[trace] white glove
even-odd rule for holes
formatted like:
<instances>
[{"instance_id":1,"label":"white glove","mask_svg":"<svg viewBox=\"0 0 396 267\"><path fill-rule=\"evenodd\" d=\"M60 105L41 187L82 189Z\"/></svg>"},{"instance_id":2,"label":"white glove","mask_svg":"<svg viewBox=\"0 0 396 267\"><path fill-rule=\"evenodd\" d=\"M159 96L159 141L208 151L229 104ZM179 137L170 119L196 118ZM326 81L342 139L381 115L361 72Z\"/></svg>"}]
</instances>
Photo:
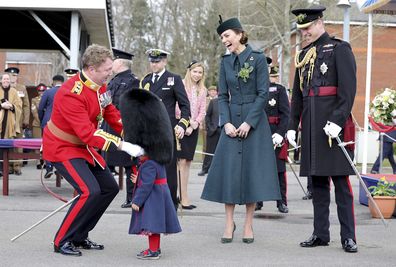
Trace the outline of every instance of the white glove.
<instances>
[{"instance_id":1,"label":"white glove","mask_svg":"<svg viewBox=\"0 0 396 267\"><path fill-rule=\"evenodd\" d=\"M283 139L283 138L280 134L276 133L275 132L272 136L272 140L274 145L278 146L282 143Z\"/></svg>"},{"instance_id":2,"label":"white glove","mask_svg":"<svg viewBox=\"0 0 396 267\"><path fill-rule=\"evenodd\" d=\"M327 135L332 138L336 138L338 136L342 129L341 127L334 123L329 121L327 121L327 123L323 129L326 134Z\"/></svg>"},{"instance_id":3,"label":"white glove","mask_svg":"<svg viewBox=\"0 0 396 267\"><path fill-rule=\"evenodd\" d=\"M396 109L394 110L390 113L392 117L396 117Z\"/></svg>"},{"instance_id":4,"label":"white glove","mask_svg":"<svg viewBox=\"0 0 396 267\"><path fill-rule=\"evenodd\" d=\"M392 120L394 125L396 125L396 118L393 118Z\"/></svg>"},{"instance_id":5,"label":"white glove","mask_svg":"<svg viewBox=\"0 0 396 267\"><path fill-rule=\"evenodd\" d=\"M146 154L145 153L144 149L137 145L124 141L122 141L120 147L121 150L125 152L134 157L138 157L144 154Z\"/></svg>"},{"instance_id":6,"label":"white glove","mask_svg":"<svg viewBox=\"0 0 396 267\"><path fill-rule=\"evenodd\" d=\"M296 137L296 131L294 130L288 130L286 136L289 143L291 145L295 148L297 148Z\"/></svg>"}]
</instances>

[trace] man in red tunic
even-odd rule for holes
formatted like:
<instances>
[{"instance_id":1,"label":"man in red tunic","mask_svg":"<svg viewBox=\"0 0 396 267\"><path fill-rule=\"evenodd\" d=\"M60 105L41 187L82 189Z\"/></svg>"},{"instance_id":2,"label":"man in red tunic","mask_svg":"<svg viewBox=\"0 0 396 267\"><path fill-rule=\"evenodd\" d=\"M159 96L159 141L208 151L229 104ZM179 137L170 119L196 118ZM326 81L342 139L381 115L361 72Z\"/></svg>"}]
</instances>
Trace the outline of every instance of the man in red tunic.
<instances>
[{"instance_id":1,"label":"man in red tunic","mask_svg":"<svg viewBox=\"0 0 396 267\"><path fill-rule=\"evenodd\" d=\"M43 140L43 157L54 165L58 171L74 188L80 196L72 204L55 236L54 243L54 251L65 255L82 256L81 251L77 248L88 249L97 249L101 250L105 247L92 241L88 238L88 233L92 230L118 192L118 186L106 165L104 160L96 150L100 149L106 151L120 149L133 156L140 156L143 152L141 147L123 141L118 137L110 134L100 129L100 125L104 118L120 135L123 129L119 112L111 103L111 98L107 92L105 83L111 73L113 60L111 50L98 45L92 45L87 48L82 57L82 71L64 83L55 96L51 118L44 129Z\"/></svg>"}]
</instances>

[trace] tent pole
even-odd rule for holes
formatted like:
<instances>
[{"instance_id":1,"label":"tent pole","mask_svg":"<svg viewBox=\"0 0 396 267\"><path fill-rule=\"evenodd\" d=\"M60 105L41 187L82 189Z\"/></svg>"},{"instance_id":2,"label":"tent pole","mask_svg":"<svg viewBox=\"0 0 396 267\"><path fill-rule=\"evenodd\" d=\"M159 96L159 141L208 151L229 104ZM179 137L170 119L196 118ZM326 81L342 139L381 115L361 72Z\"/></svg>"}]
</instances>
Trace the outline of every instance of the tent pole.
<instances>
[{"instance_id":1,"label":"tent pole","mask_svg":"<svg viewBox=\"0 0 396 267\"><path fill-rule=\"evenodd\" d=\"M372 13L369 13L368 30L367 56L366 77L366 87L365 102L364 121L364 125L363 148L363 156L362 169L362 173L367 173L367 167L368 145L368 127L369 105L370 101L371 79L372 56L372 44L373 32Z\"/></svg>"}]
</instances>

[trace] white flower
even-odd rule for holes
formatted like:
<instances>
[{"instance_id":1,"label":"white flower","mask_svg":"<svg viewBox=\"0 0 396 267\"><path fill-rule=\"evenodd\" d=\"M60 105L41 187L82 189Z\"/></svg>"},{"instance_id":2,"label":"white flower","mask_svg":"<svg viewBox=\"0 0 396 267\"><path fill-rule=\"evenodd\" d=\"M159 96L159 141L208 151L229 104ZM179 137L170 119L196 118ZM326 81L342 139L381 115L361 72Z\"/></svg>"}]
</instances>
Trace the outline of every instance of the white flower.
<instances>
[{"instance_id":1,"label":"white flower","mask_svg":"<svg viewBox=\"0 0 396 267\"><path fill-rule=\"evenodd\" d=\"M386 125L394 125L394 122L392 120L393 117L396 117L396 91L389 88L385 88L382 92L378 93L374 98L370 106L370 114L376 122L382 123Z\"/></svg>"},{"instance_id":2,"label":"white flower","mask_svg":"<svg viewBox=\"0 0 396 267\"><path fill-rule=\"evenodd\" d=\"M270 106L275 106L276 102L277 101L273 98L268 102Z\"/></svg>"}]
</instances>

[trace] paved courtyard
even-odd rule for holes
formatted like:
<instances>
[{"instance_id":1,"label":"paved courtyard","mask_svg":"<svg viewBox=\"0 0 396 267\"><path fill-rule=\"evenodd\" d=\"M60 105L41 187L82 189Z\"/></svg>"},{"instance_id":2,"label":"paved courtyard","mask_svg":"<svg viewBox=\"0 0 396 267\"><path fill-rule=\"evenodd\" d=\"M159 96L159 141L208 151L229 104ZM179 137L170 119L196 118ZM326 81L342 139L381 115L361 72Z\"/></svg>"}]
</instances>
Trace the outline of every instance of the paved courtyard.
<instances>
[{"instance_id":1,"label":"paved courtyard","mask_svg":"<svg viewBox=\"0 0 396 267\"><path fill-rule=\"evenodd\" d=\"M355 254L346 254L341 248L338 222L333 193L331 208L331 241L329 247L309 248L300 248L298 244L312 234L312 201L302 200L303 193L292 172L288 171L288 197L290 213L282 214L277 211L275 202L266 202L263 209L255 214L254 223L255 242L251 244L242 243L242 237L244 206L237 206L235 214L236 229L233 244L220 244L220 238L223 232L224 216L224 206L199 199L206 177L196 176L201 165L195 163L191 172L189 191L191 200L198 208L180 213L179 217L183 232L175 235L163 236L161 242L162 256L159 261L143 261L136 259L135 255L148 246L146 237L128 235L128 230L131 210L119 208L125 197L125 190L120 192L98 224L90 236L94 241L105 244L104 251L83 251L83 257L67 257L53 252L52 239L67 210L60 212L33 230L12 243L10 239L54 210L64 203L48 195L40 183L40 173L31 162L23 171L23 176L10 175L10 196L0 196L0 261L2 266L144 266L148 265L163 266L376 266L396 266L396 235L395 218L389 221L389 226L385 229L380 220L371 218L368 208L358 203L359 186L356 177L351 177L355 198L356 227L359 252ZM63 180L61 188L56 188L54 178L44 181L53 191L69 199L73 196L71 187ZM306 179L300 178L305 188ZM293 166L298 170L298 164Z\"/></svg>"}]
</instances>

